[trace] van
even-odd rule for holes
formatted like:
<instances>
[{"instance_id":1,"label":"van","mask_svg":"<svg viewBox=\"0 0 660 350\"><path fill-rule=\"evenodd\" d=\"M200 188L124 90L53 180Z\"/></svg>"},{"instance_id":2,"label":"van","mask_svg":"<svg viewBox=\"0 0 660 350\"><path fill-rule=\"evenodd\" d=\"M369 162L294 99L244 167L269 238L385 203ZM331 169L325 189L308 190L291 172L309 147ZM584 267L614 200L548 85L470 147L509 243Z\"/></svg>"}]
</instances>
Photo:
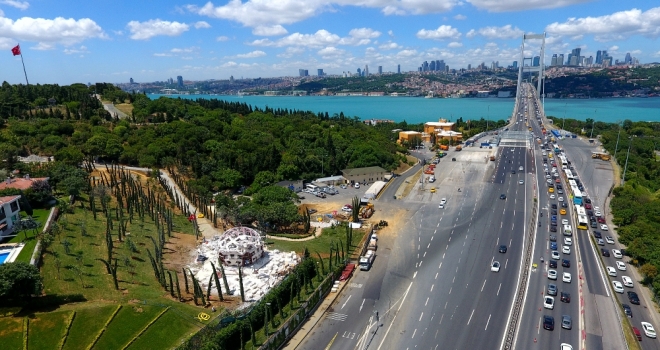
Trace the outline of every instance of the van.
<instances>
[{"instance_id":1,"label":"van","mask_svg":"<svg viewBox=\"0 0 660 350\"><path fill-rule=\"evenodd\" d=\"M563 234L566 236L572 236L572 229L571 225L564 225L564 229Z\"/></svg>"},{"instance_id":2,"label":"van","mask_svg":"<svg viewBox=\"0 0 660 350\"><path fill-rule=\"evenodd\" d=\"M319 187L315 185L311 184L308 184L304 187L308 190L312 192L319 192Z\"/></svg>"}]
</instances>

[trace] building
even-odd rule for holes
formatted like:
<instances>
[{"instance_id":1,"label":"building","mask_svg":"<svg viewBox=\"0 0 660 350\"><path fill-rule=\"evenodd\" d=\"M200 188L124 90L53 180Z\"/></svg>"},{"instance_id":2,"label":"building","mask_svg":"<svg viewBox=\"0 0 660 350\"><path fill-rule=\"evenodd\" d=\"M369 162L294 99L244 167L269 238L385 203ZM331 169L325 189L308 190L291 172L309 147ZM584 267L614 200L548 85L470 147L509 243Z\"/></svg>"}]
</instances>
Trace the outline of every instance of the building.
<instances>
[{"instance_id":1,"label":"building","mask_svg":"<svg viewBox=\"0 0 660 350\"><path fill-rule=\"evenodd\" d=\"M0 197L0 238L13 234L14 222L20 221L20 208L19 203L20 195L15 195L13 196L8 196Z\"/></svg>"},{"instance_id":2,"label":"building","mask_svg":"<svg viewBox=\"0 0 660 350\"><path fill-rule=\"evenodd\" d=\"M382 66L378 66L378 74L381 75L382 75Z\"/></svg>"},{"instance_id":3,"label":"building","mask_svg":"<svg viewBox=\"0 0 660 350\"><path fill-rule=\"evenodd\" d=\"M8 178L0 184L0 190L2 190L10 188L19 190L24 191L32 187L33 184L38 181L48 181L49 179L48 177L40 178L31 178L29 174L22 178Z\"/></svg>"},{"instance_id":4,"label":"building","mask_svg":"<svg viewBox=\"0 0 660 350\"><path fill-rule=\"evenodd\" d=\"M535 56L533 59L533 66L540 66L540 56Z\"/></svg>"},{"instance_id":5,"label":"building","mask_svg":"<svg viewBox=\"0 0 660 350\"><path fill-rule=\"evenodd\" d=\"M130 84L134 84L134 80L131 76L130 80Z\"/></svg>"},{"instance_id":6,"label":"building","mask_svg":"<svg viewBox=\"0 0 660 350\"><path fill-rule=\"evenodd\" d=\"M557 66L557 54L553 54L551 60L551 64L549 65L553 66Z\"/></svg>"},{"instance_id":7,"label":"building","mask_svg":"<svg viewBox=\"0 0 660 350\"><path fill-rule=\"evenodd\" d=\"M364 184L368 183L372 183L376 181L384 181L385 177L388 173L385 169L377 166L371 167L357 168L349 169L345 169L341 171L345 179L349 181L351 184L356 183L360 183Z\"/></svg>"},{"instance_id":8,"label":"building","mask_svg":"<svg viewBox=\"0 0 660 350\"><path fill-rule=\"evenodd\" d=\"M398 64L397 67L397 73L400 74L401 72L400 64Z\"/></svg>"},{"instance_id":9,"label":"building","mask_svg":"<svg viewBox=\"0 0 660 350\"><path fill-rule=\"evenodd\" d=\"M259 232L248 227L235 227L224 232L218 240L219 244L218 260L225 266L248 266L254 263L263 256L264 250L264 243Z\"/></svg>"},{"instance_id":10,"label":"building","mask_svg":"<svg viewBox=\"0 0 660 350\"><path fill-rule=\"evenodd\" d=\"M317 74L320 78L321 77L325 75L323 69L317 69Z\"/></svg>"},{"instance_id":11,"label":"building","mask_svg":"<svg viewBox=\"0 0 660 350\"><path fill-rule=\"evenodd\" d=\"M399 131L399 137L397 141L398 143L404 145L402 144L406 143L410 146L417 145L421 143L422 141L422 133L415 131Z\"/></svg>"},{"instance_id":12,"label":"building","mask_svg":"<svg viewBox=\"0 0 660 350\"><path fill-rule=\"evenodd\" d=\"M278 186L284 187L289 189L294 192L301 192L303 189L303 180L294 180L290 181L281 181L275 184Z\"/></svg>"},{"instance_id":13,"label":"building","mask_svg":"<svg viewBox=\"0 0 660 350\"><path fill-rule=\"evenodd\" d=\"M564 54L559 54L557 58L557 65L559 66L563 66L564 64Z\"/></svg>"},{"instance_id":14,"label":"building","mask_svg":"<svg viewBox=\"0 0 660 350\"><path fill-rule=\"evenodd\" d=\"M177 76L177 84L179 88L183 88L184 86L183 80L182 76Z\"/></svg>"},{"instance_id":15,"label":"building","mask_svg":"<svg viewBox=\"0 0 660 350\"><path fill-rule=\"evenodd\" d=\"M299 75L300 77L304 77L308 76L308 70L306 69L299 69Z\"/></svg>"},{"instance_id":16,"label":"building","mask_svg":"<svg viewBox=\"0 0 660 350\"><path fill-rule=\"evenodd\" d=\"M602 64L602 51L600 50L598 50L596 56L596 58L595 63L598 64Z\"/></svg>"},{"instance_id":17,"label":"building","mask_svg":"<svg viewBox=\"0 0 660 350\"><path fill-rule=\"evenodd\" d=\"M424 124L424 132L428 138L429 143L431 140L431 135L435 135L436 143L443 139L446 139L453 143L458 143L462 142L462 133L454 131L456 124L453 122L448 122L444 119L441 119L437 122L428 122Z\"/></svg>"},{"instance_id":18,"label":"building","mask_svg":"<svg viewBox=\"0 0 660 350\"><path fill-rule=\"evenodd\" d=\"M518 67L518 61L513 61L513 64L512 65L514 69L517 69ZM468 69L470 69L471 68L469 64Z\"/></svg>"}]
</instances>

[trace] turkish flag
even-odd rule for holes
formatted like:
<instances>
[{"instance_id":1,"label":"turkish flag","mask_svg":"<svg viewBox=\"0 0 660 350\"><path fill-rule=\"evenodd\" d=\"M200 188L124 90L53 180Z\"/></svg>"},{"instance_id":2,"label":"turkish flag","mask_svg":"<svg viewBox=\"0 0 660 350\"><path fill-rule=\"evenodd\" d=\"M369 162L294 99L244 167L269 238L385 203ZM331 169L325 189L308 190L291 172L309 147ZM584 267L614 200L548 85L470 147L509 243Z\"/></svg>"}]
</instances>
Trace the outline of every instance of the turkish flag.
<instances>
[{"instance_id":1,"label":"turkish flag","mask_svg":"<svg viewBox=\"0 0 660 350\"><path fill-rule=\"evenodd\" d=\"M11 49L11 50L14 56L19 55L21 55L20 46L21 45L18 45Z\"/></svg>"}]
</instances>

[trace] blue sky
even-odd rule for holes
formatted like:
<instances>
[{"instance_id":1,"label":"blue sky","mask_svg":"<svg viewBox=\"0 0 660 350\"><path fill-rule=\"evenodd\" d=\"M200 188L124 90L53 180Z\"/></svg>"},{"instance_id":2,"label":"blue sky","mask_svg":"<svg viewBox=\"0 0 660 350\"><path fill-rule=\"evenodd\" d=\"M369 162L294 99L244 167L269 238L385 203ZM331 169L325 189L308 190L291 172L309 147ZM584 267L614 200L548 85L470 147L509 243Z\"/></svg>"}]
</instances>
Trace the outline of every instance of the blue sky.
<instances>
[{"instance_id":1,"label":"blue sky","mask_svg":"<svg viewBox=\"0 0 660 350\"><path fill-rule=\"evenodd\" d=\"M312 75L321 67L327 74L339 74L368 65L372 73L380 64L385 72L395 71L398 63L403 71L415 70L425 60L443 60L453 69L497 61L504 67L520 57L519 49L523 33L546 33L546 63L553 53L569 53L573 48L581 47L583 56L595 56L597 50L605 49L616 59L623 60L627 51L644 63L660 61L660 5L659 1L517 0L218 0L211 2L190 0L156 1L0 0L0 52L1 79L13 83L25 83L19 56L13 57L10 49L20 42L30 83L127 82L131 77L138 82L147 82L182 76L187 80L270 77L298 75L298 68L308 69Z\"/></svg>"}]
</instances>

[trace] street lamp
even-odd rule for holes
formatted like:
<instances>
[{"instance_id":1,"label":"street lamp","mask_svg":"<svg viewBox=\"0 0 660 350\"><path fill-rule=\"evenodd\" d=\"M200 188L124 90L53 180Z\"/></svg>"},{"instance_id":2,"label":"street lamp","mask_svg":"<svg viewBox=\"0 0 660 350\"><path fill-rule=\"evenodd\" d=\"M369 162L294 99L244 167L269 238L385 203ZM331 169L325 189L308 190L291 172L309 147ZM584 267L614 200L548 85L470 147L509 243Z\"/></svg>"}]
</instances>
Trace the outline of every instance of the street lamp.
<instances>
[{"instance_id":1,"label":"street lamp","mask_svg":"<svg viewBox=\"0 0 660 350\"><path fill-rule=\"evenodd\" d=\"M489 127L488 125L489 121L489 107L490 107L488 104L488 108L487 121L487 127L486 131L488 131Z\"/></svg>"},{"instance_id":2,"label":"street lamp","mask_svg":"<svg viewBox=\"0 0 660 350\"><path fill-rule=\"evenodd\" d=\"M626 174L628 161L630 149L632 144L633 137L632 136L628 138L630 140L626 158L623 175L622 182L622 187L625 183L625 176Z\"/></svg>"},{"instance_id":3,"label":"street lamp","mask_svg":"<svg viewBox=\"0 0 660 350\"><path fill-rule=\"evenodd\" d=\"M268 312L270 308L271 303L266 303L267 307L265 311L265 321L266 319L265 326L265 334L267 340L268 338L268 323L269 321L268 316Z\"/></svg>"},{"instance_id":4,"label":"street lamp","mask_svg":"<svg viewBox=\"0 0 660 350\"><path fill-rule=\"evenodd\" d=\"M567 104L565 104L564 116L562 124L562 130L565 130L564 125L565 127L565 118L566 114Z\"/></svg>"},{"instance_id":5,"label":"street lamp","mask_svg":"<svg viewBox=\"0 0 660 350\"><path fill-rule=\"evenodd\" d=\"M592 121L592 126L591 130L590 139L593 139L593 132L595 121L595 120L597 109L596 109L594 113L594 119Z\"/></svg>"},{"instance_id":6,"label":"street lamp","mask_svg":"<svg viewBox=\"0 0 660 350\"><path fill-rule=\"evenodd\" d=\"M615 148L614 156L616 159L616 154L618 150L618 147L619 141L622 125L621 121L618 121L619 126L618 137L617 135L617 140Z\"/></svg>"}]
</instances>

